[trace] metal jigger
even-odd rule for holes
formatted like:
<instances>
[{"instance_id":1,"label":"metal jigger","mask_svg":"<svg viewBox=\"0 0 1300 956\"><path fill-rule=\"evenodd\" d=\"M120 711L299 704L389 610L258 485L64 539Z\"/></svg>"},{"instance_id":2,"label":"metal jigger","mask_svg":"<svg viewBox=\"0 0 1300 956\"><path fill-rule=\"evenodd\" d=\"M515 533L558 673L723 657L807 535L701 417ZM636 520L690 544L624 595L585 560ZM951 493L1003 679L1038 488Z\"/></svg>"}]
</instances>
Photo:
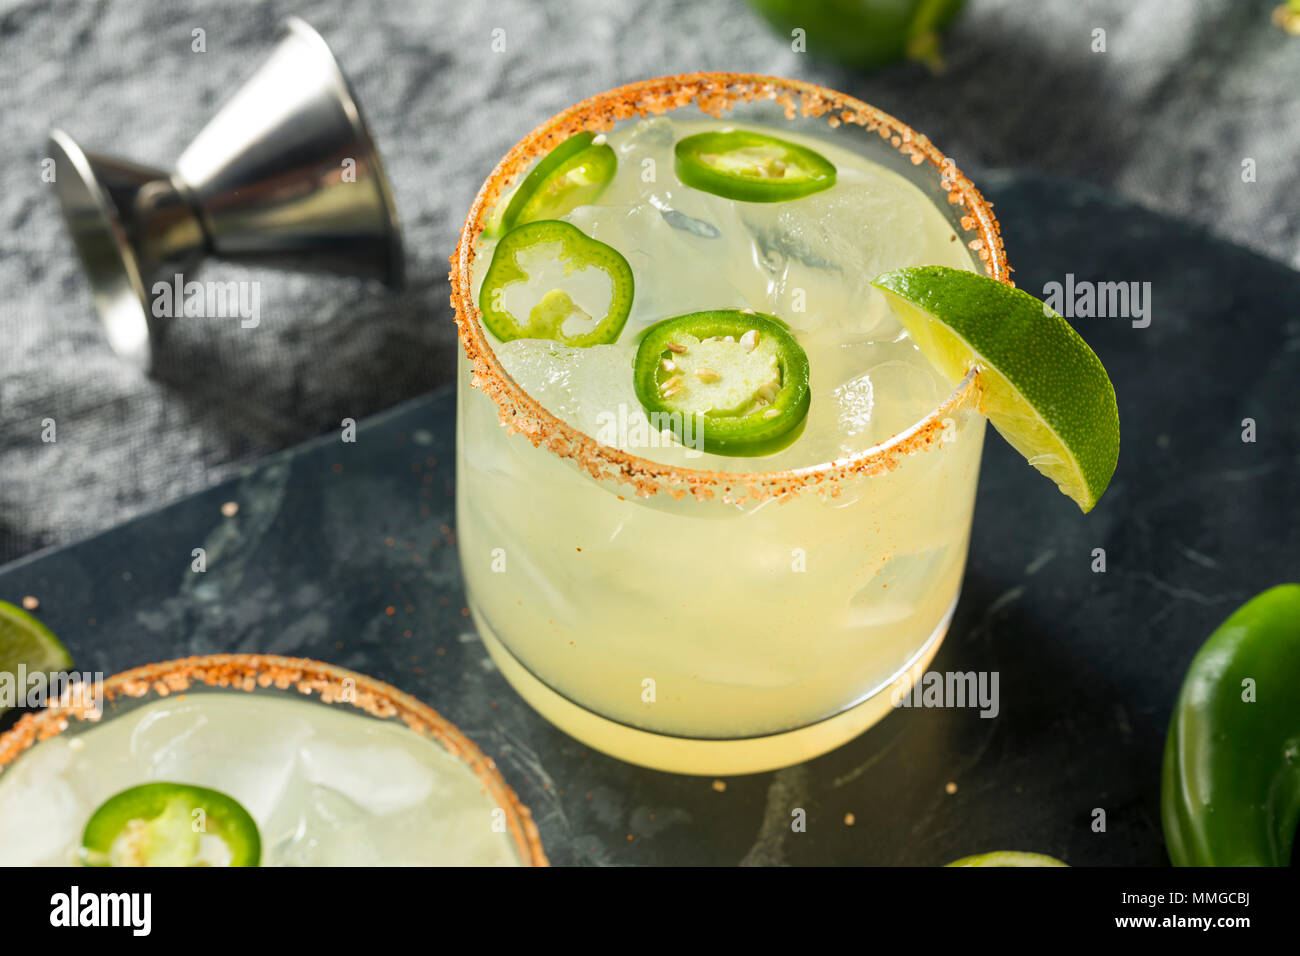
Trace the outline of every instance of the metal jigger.
<instances>
[{"instance_id":1,"label":"metal jigger","mask_svg":"<svg viewBox=\"0 0 1300 956\"><path fill-rule=\"evenodd\" d=\"M148 370L170 317L154 317L147 294L156 279L193 271L206 256L300 270L325 271L381 280L396 288L403 282L403 255L396 209L380 158L348 84L323 38L301 19L288 18L281 41L264 64L220 110L183 153L172 173L83 150L65 131L53 130L49 142L63 214L89 277L112 349Z\"/></svg>"}]
</instances>

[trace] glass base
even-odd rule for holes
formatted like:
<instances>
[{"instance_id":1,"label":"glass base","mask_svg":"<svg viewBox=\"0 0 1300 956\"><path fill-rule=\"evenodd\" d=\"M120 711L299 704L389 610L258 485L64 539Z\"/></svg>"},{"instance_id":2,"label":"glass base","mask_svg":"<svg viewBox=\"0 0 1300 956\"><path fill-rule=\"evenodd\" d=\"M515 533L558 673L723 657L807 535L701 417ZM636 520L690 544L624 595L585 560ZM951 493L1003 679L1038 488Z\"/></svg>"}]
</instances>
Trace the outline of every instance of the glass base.
<instances>
[{"instance_id":1,"label":"glass base","mask_svg":"<svg viewBox=\"0 0 1300 956\"><path fill-rule=\"evenodd\" d=\"M657 770L685 774L724 776L762 772L797 764L830 751L856 737L894 710L893 701L907 692L932 661L948 629L956 604L956 599L925 643L902 669L876 693L844 711L805 727L767 736L733 739L704 739L675 736L642 730L602 717L568 700L534 676L500 641L470 600L471 614L487 650L506 679L527 703L559 729L594 749L630 763Z\"/></svg>"}]
</instances>

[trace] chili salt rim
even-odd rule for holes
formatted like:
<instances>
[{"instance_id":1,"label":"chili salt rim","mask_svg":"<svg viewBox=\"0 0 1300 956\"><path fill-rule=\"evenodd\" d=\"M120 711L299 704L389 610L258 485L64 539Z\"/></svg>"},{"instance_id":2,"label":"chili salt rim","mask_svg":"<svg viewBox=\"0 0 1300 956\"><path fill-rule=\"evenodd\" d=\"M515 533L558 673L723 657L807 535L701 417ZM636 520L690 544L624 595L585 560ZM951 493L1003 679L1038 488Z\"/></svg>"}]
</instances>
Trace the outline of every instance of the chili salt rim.
<instances>
[{"instance_id":1,"label":"chili salt rim","mask_svg":"<svg viewBox=\"0 0 1300 956\"><path fill-rule=\"evenodd\" d=\"M942 436L944 418L979 391L978 373L972 369L942 402L913 426L855 455L801 468L762 472L722 472L663 464L602 443L549 412L508 375L488 341L472 290L475 243L485 226L485 215L532 162L578 131L608 131L619 120L667 112L694 103L705 113L717 117L737 103L771 100L784 107L786 116L825 117L832 129L848 122L876 132L917 166L927 162L941 171L940 183L950 204L965 208L960 228L973 237L968 243L992 278L1012 286L999 226L990 205L967 177L923 135L885 113L853 97L801 81L753 74L707 72L664 77L629 84L584 100L544 122L510 150L488 177L471 207L451 261L452 304L461 342L474 370L470 382L497 403L501 425L562 457L570 458L595 479L631 484L638 495L647 497L663 490L676 499L689 494L706 501L721 491L724 502L784 498L816 488L837 496L840 482L851 477L891 472L904 458L934 446Z\"/></svg>"},{"instance_id":2,"label":"chili salt rim","mask_svg":"<svg viewBox=\"0 0 1300 956\"><path fill-rule=\"evenodd\" d=\"M489 797L506 813L506 823L522 862L530 866L549 866L532 815L500 773L492 759L486 755L454 725L427 704L387 684L343 668L310 659L256 654L218 654L191 657L144 665L106 678L102 690L102 700L110 702L119 697L138 699L152 693L161 698L188 690L196 682L211 687L247 692L260 688L295 689L306 696L316 694L324 704L347 703L379 719L400 719L411 731L434 740L470 768ZM0 773L30 747L66 731L73 720L95 722L103 716L66 688L59 701L36 713L26 714L0 738Z\"/></svg>"}]
</instances>

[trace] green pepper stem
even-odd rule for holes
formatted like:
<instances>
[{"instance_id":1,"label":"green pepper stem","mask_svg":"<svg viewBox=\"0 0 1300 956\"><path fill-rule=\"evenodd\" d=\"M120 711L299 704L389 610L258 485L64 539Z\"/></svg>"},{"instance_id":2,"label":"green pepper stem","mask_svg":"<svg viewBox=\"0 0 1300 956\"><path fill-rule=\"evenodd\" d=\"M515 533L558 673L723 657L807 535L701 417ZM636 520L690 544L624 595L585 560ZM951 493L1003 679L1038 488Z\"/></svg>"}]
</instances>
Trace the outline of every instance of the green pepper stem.
<instances>
[{"instance_id":1,"label":"green pepper stem","mask_svg":"<svg viewBox=\"0 0 1300 956\"><path fill-rule=\"evenodd\" d=\"M950 5L949 0L924 0L916 6L906 32L906 55L909 60L920 63L928 68L932 74L938 75L944 71L945 63L942 54L942 47L938 25L943 13Z\"/></svg>"}]
</instances>

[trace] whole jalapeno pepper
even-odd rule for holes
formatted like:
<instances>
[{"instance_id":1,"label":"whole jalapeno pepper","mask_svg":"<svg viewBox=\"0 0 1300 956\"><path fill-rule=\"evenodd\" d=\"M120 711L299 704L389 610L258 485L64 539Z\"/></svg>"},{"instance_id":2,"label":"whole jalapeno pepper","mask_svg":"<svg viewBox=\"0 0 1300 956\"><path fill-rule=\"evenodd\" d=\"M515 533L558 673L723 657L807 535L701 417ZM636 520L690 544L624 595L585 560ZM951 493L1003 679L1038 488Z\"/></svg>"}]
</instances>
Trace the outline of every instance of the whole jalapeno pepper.
<instances>
[{"instance_id":1,"label":"whole jalapeno pepper","mask_svg":"<svg viewBox=\"0 0 1300 956\"><path fill-rule=\"evenodd\" d=\"M1237 610L1213 633L1191 662L1173 713L1164 756L1162 791L1162 821L1170 859L1177 866L1289 865L1300 816L1300 584L1286 584L1264 591Z\"/></svg>"}]
</instances>

